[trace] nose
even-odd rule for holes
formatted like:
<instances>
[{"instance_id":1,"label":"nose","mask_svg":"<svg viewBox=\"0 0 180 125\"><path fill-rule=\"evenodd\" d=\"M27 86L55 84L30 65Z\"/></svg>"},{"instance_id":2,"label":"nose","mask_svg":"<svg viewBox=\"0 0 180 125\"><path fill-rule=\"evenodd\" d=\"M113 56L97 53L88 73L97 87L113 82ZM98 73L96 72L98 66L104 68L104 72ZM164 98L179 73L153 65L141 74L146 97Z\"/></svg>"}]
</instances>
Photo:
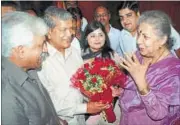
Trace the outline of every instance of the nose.
<instances>
[{"instance_id":1,"label":"nose","mask_svg":"<svg viewBox=\"0 0 180 125\"><path fill-rule=\"evenodd\" d=\"M121 22L122 20L122 23L127 23L127 21L128 21L126 17L122 18Z\"/></svg>"},{"instance_id":2,"label":"nose","mask_svg":"<svg viewBox=\"0 0 180 125\"><path fill-rule=\"evenodd\" d=\"M100 17L100 20L104 19L104 16L102 14Z\"/></svg>"},{"instance_id":3,"label":"nose","mask_svg":"<svg viewBox=\"0 0 180 125\"><path fill-rule=\"evenodd\" d=\"M96 41L99 40L100 37L98 36L100 35L96 35L95 38Z\"/></svg>"}]
</instances>

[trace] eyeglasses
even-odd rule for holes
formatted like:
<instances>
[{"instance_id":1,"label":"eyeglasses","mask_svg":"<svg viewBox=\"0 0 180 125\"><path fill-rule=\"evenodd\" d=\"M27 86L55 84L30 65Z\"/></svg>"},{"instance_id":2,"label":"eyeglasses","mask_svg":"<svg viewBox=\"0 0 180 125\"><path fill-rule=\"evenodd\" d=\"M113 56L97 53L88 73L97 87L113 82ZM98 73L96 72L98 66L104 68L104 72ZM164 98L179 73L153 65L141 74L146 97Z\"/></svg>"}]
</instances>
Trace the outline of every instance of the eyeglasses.
<instances>
[{"instance_id":1,"label":"eyeglasses","mask_svg":"<svg viewBox=\"0 0 180 125\"><path fill-rule=\"evenodd\" d=\"M98 14L97 13L96 18L105 17L109 14L107 13L103 13L105 14Z\"/></svg>"}]
</instances>

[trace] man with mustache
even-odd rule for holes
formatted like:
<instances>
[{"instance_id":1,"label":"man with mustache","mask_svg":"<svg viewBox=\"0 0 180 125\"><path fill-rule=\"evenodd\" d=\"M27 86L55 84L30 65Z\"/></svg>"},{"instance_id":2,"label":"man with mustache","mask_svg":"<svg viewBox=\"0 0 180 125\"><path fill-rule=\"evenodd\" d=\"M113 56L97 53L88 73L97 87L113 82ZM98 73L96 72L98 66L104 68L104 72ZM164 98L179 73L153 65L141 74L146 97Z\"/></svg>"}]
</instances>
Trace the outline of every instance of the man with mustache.
<instances>
[{"instance_id":1,"label":"man with mustache","mask_svg":"<svg viewBox=\"0 0 180 125\"><path fill-rule=\"evenodd\" d=\"M38 72L39 77L43 84L45 86L49 93L55 107L57 113L59 117L68 122L68 125L85 125L85 121L84 114L87 113L95 113L99 112L108 107L108 105L98 102L93 102L83 103L83 96L80 91L76 89L71 87L71 83L70 78L83 63L81 56L77 49L70 45L73 37L73 22L72 15L67 11L63 9L53 6L49 6L45 11L44 19L49 28L49 31L47 37L48 44L47 45L49 55L43 63L42 70Z\"/></svg>"},{"instance_id":2,"label":"man with mustache","mask_svg":"<svg viewBox=\"0 0 180 125\"><path fill-rule=\"evenodd\" d=\"M63 125L65 124L60 124L60 120L57 116L51 100L46 90L43 86L38 78L37 73L35 69L40 68L42 61L42 53L46 53L47 51L45 39L45 36L48 30L47 26L42 19L28 14L23 12L18 12L14 11L16 12L12 12L5 14L2 18L2 51L2 61L1 65L2 77L1 86L2 96L2 121L1 121L3 125Z\"/></svg>"},{"instance_id":3,"label":"man with mustache","mask_svg":"<svg viewBox=\"0 0 180 125\"><path fill-rule=\"evenodd\" d=\"M104 26L108 35L110 42L110 46L114 51L118 53L119 56L121 53L120 43L119 39L120 41L121 34L120 36L121 32L119 30L111 26L109 21L110 21L111 16L110 12L108 8L104 6L98 6L95 10L94 15L94 19L97 21L101 22Z\"/></svg>"}]
</instances>

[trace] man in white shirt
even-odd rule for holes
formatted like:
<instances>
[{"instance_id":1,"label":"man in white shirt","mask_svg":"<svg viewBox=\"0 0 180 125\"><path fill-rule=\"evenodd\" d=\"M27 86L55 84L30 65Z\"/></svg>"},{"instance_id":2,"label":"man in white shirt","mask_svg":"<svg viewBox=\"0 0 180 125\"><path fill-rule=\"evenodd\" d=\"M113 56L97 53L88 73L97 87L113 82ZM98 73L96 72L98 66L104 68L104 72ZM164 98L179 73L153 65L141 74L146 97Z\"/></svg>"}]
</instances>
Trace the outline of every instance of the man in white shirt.
<instances>
[{"instance_id":1,"label":"man in white shirt","mask_svg":"<svg viewBox=\"0 0 180 125\"><path fill-rule=\"evenodd\" d=\"M112 49L120 55L121 53L120 45L119 43L121 42L119 42L121 35L121 34L120 30L117 29L111 26L109 22L111 17L110 13L108 9L109 8L107 8L103 6L98 6L95 10L94 14L94 18L96 21L100 21L104 26L108 35L108 36L110 40L110 45Z\"/></svg>"},{"instance_id":2,"label":"man in white shirt","mask_svg":"<svg viewBox=\"0 0 180 125\"><path fill-rule=\"evenodd\" d=\"M47 47L49 55L43 63L41 71L38 72L38 75L44 86L45 86L49 93L55 107L57 113L59 117L68 122L68 125L85 125L85 121L84 116L85 113L95 113L99 112L108 107L108 105L97 102L93 102L83 103L83 96L79 90L75 89L70 86L71 85L70 78L83 63L81 56L76 49L71 46L72 37L73 31L72 17L70 13L63 9L58 8L53 6L49 6L45 11L44 19L46 23L49 27L49 31L47 36L48 42Z\"/></svg>"},{"instance_id":3,"label":"man in white shirt","mask_svg":"<svg viewBox=\"0 0 180 125\"><path fill-rule=\"evenodd\" d=\"M121 38L120 42L121 50L121 55L124 55L125 53L129 53L133 52L137 50L136 42L137 28L137 23L140 16L139 9L139 5L137 1L124 1L119 5L117 9L119 14L120 20L121 26L122 24L123 29L121 33ZM171 47L171 52L175 55L180 57L180 36L176 30L171 26L171 36L173 39L174 44L172 48Z\"/></svg>"}]
</instances>

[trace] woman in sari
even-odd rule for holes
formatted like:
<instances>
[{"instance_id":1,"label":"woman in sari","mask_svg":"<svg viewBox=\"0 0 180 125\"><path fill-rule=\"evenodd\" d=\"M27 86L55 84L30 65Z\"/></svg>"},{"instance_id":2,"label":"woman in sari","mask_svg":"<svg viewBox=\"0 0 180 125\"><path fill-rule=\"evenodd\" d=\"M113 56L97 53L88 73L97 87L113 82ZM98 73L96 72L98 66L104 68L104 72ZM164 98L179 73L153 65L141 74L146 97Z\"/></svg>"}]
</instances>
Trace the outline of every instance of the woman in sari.
<instances>
[{"instance_id":1,"label":"woman in sari","mask_svg":"<svg viewBox=\"0 0 180 125\"><path fill-rule=\"evenodd\" d=\"M180 125L180 60L175 57L170 51L172 41L170 40L171 28L170 20L168 16L164 12L158 11L147 11L142 14L138 22L137 39L137 44L139 49L140 50L133 54L126 54L125 58L121 58L122 62L120 65L126 69L129 73L129 78L127 82L125 87L121 93L119 100L120 102L122 113L122 117L120 125Z\"/></svg>"}]
</instances>

